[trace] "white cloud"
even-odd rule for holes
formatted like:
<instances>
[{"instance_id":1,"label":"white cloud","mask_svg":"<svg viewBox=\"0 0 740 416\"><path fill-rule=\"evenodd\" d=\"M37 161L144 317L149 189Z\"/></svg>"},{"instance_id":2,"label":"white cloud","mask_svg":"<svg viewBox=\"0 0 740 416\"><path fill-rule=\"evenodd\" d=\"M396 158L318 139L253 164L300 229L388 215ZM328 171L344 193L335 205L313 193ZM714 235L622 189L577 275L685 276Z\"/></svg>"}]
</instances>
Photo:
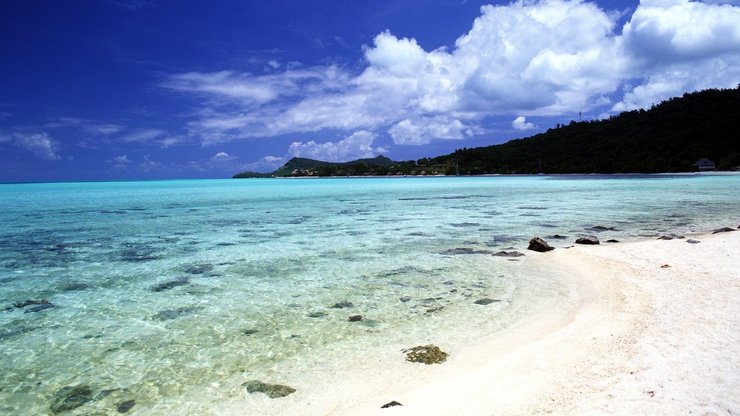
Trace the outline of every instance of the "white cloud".
<instances>
[{"instance_id":1,"label":"white cloud","mask_svg":"<svg viewBox=\"0 0 740 416\"><path fill-rule=\"evenodd\" d=\"M399 38L388 32L379 33L365 50L366 67L356 74L336 66L294 68L289 65L282 71L259 76L234 70L208 73L193 72L171 76L162 86L202 97L200 112L188 125L189 134L208 144L240 139L335 129L347 132L360 130L388 132L396 144L417 145L440 139L460 139L483 132L486 118L496 114L517 117L571 114L579 111L600 113L643 106L689 90L712 87L734 87L740 80L740 7L729 4L713 4L680 0L643 0L621 29L615 24L625 13L601 10L597 4L578 0L521 0L503 6L485 5L467 33L461 35L451 49L424 50L414 38ZM305 143L305 152L323 145Z\"/></svg>"},{"instance_id":2,"label":"white cloud","mask_svg":"<svg viewBox=\"0 0 740 416\"><path fill-rule=\"evenodd\" d=\"M513 120L511 124L514 129L519 130L528 130L536 128L534 124L530 122L526 122L526 117L522 116L518 116Z\"/></svg>"},{"instance_id":3,"label":"white cloud","mask_svg":"<svg viewBox=\"0 0 740 416\"><path fill-rule=\"evenodd\" d=\"M119 164L128 164L132 162L128 159L127 155L119 155L121 156L117 156L112 159L112 163Z\"/></svg>"},{"instance_id":4,"label":"white cloud","mask_svg":"<svg viewBox=\"0 0 740 416\"><path fill-rule=\"evenodd\" d=\"M258 161L241 165L241 169L246 171L267 172L271 172L281 167L287 162L288 158L284 157L279 157L268 155L258 160Z\"/></svg>"},{"instance_id":5,"label":"white cloud","mask_svg":"<svg viewBox=\"0 0 740 416\"><path fill-rule=\"evenodd\" d=\"M166 135L166 132L158 129L138 129L121 136L120 139L124 142L147 142L151 141L155 139L161 138Z\"/></svg>"},{"instance_id":6,"label":"white cloud","mask_svg":"<svg viewBox=\"0 0 740 416\"><path fill-rule=\"evenodd\" d=\"M230 161L236 159L236 157L232 156L225 152L219 152L212 156L210 160L214 162L221 162Z\"/></svg>"},{"instance_id":7,"label":"white cloud","mask_svg":"<svg viewBox=\"0 0 740 416\"><path fill-rule=\"evenodd\" d=\"M626 88L623 99L612 107L613 112L648 107L670 97L680 95L684 92L710 88L724 88L735 87L740 80L740 7L724 4L710 4L680 0L648 0L641 3L623 30L623 44L633 63L632 71L629 76L640 79L640 84Z\"/></svg>"},{"instance_id":8,"label":"white cloud","mask_svg":"<svg viewBox=\"0 0 740 416\"><path fill-rule=\"evenodd\" d=\"M433 118L425 118L405 119L397 123L390 128L389 132L395 144L404 145L421 145L430 143L433 139L462 140L466 135L466 127L460 120L447 118L442 116L438 116Z\"/></svg>"},{"instance_id":9,"label":"white cloud","mask_svg":"<svg viewBox=\"0 0 740 416\"><path fill-rule=\"evenodd\" d=\"M47 133L43 132L33 133L25 135L21 134L16 136L16 144L30 151L39 158L47 160L58 160L61 158L56 154L58 145L51 139Z\"/></svg>"},{"instance_id":10,"label":"white cloud","mask_svg":"<svg viewBox=\"0 0 740 416\"><path fill-rule=\"evenodd\" d=\"M357 131L348 137L338 142L331 142L317 143L312 140L308 142L293 142L289 147L288 152L290 156L301 157L333 162L340 162L363 158L370 158L386 152L385 148L372 146L376 136L372 133L367 131Z\"/></svg>"},{"instance_id":11,"label":"white cloud","mask_svg":"<svg viewBox=\"0 0 740 416\"><path fill-rule=\"evenodd\" d=\"M38 128L19 128L14 130L0 134L0 143L5 142L9 142L16 146L27 150L40 159L52 161L62 159L58 154L59 146L57 142L50 137L48 133Z\"/></svg>"}]
</instances>

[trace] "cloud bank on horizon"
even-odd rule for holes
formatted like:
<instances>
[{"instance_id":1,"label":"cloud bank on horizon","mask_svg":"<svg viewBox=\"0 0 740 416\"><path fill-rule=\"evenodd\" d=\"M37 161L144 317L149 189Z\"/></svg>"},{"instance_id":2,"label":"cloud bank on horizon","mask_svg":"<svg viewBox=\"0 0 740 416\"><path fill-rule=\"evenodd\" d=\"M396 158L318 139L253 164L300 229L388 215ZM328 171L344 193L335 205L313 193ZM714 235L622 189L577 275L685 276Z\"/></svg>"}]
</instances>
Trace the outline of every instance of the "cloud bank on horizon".
<instances>
[{"instance_id":1,"label":"cloud bank on horizon","mask_svg":"<svg viewBox=\"0 0 740 416\"><path fill-rule=\"evenodd\" d=\"M239 71L191 72L172 75L162 84L166 88L203 97L199 114L187 123L188 133L212 144L235 140L332 129L347 132L347 138L337 143L294 142L287 153L334 161L380 154L386 149L372 147L374 132L388 133L395 145L423 145L435 140L460 140L486 132L485 118L496 115L514 115L513 128L520 130L535 128L524 117L561 115L595 111L604 114L646 107L682 93L701 89L735 87L740 80L740 7L722 2L703 3L685 0L643 0L621 28L616 26L621 14L600 9L596 4L577 0L545 0L537 2L519 1L504 6L484 6L469 32L460 36L452 49L425 50L412 38L398 38L388 31L378 34L364 52L366 67L358 74L334 65L284 70L279 73L256 75ZM271 157L278 164L283 159Z\"/></svg>"}]
</instances>

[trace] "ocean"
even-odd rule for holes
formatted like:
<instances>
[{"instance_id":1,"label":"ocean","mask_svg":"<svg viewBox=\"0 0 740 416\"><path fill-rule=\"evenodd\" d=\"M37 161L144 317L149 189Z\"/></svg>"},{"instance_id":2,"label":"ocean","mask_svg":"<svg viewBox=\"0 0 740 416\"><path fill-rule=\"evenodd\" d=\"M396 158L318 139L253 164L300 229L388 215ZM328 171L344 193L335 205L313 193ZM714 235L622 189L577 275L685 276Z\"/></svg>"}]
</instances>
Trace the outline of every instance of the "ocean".
<instances>
[{"instance_id":1,"label":"ocean","mask_svg":"<svg viewBox=\"0 0 740 416\"><path fill-rule=\"evenodd\" d=\"M697 175L557 176L277 179L11 184L0 184L0 415L32 415L64 412L65 387L78 387L67 414L224 414L225 407L242 409L244 414L258 414L263 401L260 393L249 394L243 385L249 379L289 385L298 393L326 387L355 370L371 368L379 358L406 365L401 349L432 343L450 351L491 335L535 313L568 306L569 286L545 261L528 261L542 255L525 250L529 239L538 235L560 250L571 245L579 235L595 235L602 241L652 239L669 232L688 236L725 226L737 227L740 216L740 175ZM500 250L518 250L527 256L514 258L492 256Z\"/></svg>"}]
</instances>

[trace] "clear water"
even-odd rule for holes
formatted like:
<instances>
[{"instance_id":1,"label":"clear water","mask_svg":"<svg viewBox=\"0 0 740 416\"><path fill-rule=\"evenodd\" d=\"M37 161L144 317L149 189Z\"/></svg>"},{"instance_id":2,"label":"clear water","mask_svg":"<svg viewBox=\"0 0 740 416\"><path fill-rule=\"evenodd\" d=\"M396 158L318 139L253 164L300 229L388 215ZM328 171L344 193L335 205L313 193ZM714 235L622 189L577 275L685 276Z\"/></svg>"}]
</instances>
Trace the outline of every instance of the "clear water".
<instances>
[{"instance_id":1,"label":"clear water","mask_svg":"<svg viewBox=\"0 0 740 416\"><path fill-rule=\"evenodd\" d=\"M218 414L220 403L245 397L241 382L252 379L287 383L305 391L321 377L332 377L333 366L361 361L363 352L407 347L431 342L453 349L496 331L539 309L554 307L569 289L539 262L492 257L489 253L511 247L524 251L531 236L544 236L553 246L569 246L579 234L596 234L603 240L652 238L666 232L685 234L738 225L740 217L740 176L691 175L687 176L422 178L274 180L228 180L0 185L0 414L48 414L55 393L64 386L90 385L95 398L68 414L115 414L118 403L134 399L136 414ZM471 248L479 254L446 254L454 248ZM489 297L500 301L483 307L473 301ZM596 224L617 229L599 232L586 230ZM348 315L363 315L361 322L347 322ZM54 307L38 303L22 305L26 301L49 301ZM546 237L556 234L567 236L563 241ZM346 300L353 307L331 307Z\"/></svg>"}]
</instances>

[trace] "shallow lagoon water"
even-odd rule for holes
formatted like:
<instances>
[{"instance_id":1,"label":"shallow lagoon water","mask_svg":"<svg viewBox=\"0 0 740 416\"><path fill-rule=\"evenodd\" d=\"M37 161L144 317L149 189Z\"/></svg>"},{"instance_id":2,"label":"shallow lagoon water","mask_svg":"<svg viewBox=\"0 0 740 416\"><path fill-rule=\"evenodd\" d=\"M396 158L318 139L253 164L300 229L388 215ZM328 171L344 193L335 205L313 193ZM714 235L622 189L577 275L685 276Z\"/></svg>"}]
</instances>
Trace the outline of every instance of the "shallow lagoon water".
<instances>
[{"instance_id":1,"label":"shallow lagoon water","mask_svg":"<svg viewBox=\"0 0 740 416\"><path fill-rule=\"evenodd\" d=\"M363 351L435 343L452 349L492 333L537 310L559 307L569 288L540 263L494 257L488 253L512 247L524 252L529 238L541 235L558 248L570 245L578 235L595 234L602 240L654 238L663 233L689 234L737 224L740 214L740 175L683 175L675 176L565 176L177 181L0 185L0 411L4 414L47 414L55 392L66 385L91 385L94 398L69 414L115 413L118 403L135 399L134 414L164 414L175 409L187 414L218 413L219 402L246 395L240 383L253 379L288 383L300 390L310 388L316 377L331 377L333 365L361 360ZM479 254L446 254L454 248L469 248ZM484 307L473 302L484 297L498 300ZM347 322L348 315L363 315L361 322ZM605 231L587 230L597 225L616 228ZM567 236L563 241L547 237L556 234ZM39 307L44 299L54 307Z\"/></svg>"}]
</instances>

